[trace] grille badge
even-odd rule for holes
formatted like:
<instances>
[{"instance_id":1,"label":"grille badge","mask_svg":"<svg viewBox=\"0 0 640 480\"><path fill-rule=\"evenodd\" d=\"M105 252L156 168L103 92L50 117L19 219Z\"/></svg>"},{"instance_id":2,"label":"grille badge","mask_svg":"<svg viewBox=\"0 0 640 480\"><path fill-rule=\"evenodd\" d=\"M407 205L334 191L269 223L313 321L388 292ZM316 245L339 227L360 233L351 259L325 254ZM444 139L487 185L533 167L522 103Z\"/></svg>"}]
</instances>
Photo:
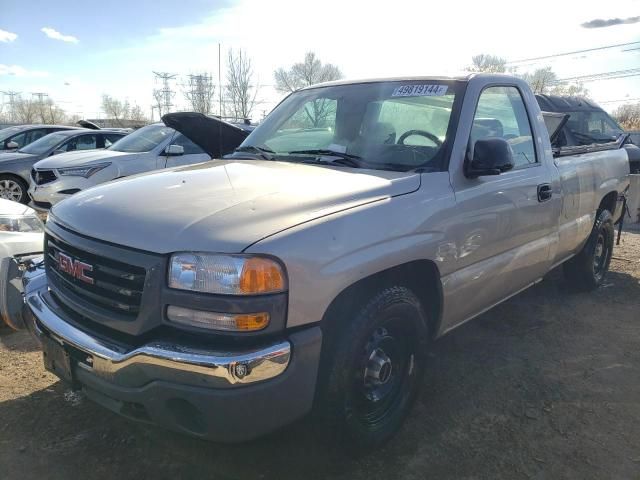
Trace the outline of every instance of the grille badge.
<instances>
[{"instance_id":1,"label":"grille badge","mask_svg":"<svg viewBox=\"0 0 640 480\"><path fill-rule=\"evenodd\" d=\"M63 253L56 251L55 258L58 270L67 274L79 280L92 285L94 284L94 279L88 276L87 272L93 272L93 266L87 263L81 261Z\"/></svg>"}]
</instances>

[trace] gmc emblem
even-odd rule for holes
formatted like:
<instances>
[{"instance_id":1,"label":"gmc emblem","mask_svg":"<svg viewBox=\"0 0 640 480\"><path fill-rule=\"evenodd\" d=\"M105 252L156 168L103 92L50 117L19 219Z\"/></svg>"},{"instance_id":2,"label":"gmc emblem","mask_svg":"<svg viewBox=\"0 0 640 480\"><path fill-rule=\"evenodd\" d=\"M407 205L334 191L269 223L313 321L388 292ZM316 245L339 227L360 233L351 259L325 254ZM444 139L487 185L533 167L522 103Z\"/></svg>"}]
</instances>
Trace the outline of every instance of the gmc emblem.
<instances>
[{"instance_id":1,"label":"gmc emblem","mask_svg":"<svg viewBox=\"0 0 640 480\"><path fill-rule=\"evenodd\" d=\"M55 257L59 270L86 283L93 285L95 280L85 273L93 271L93 266L84 262L80 261L60 252L56 252Z\"/></svg>"}]
</instances>

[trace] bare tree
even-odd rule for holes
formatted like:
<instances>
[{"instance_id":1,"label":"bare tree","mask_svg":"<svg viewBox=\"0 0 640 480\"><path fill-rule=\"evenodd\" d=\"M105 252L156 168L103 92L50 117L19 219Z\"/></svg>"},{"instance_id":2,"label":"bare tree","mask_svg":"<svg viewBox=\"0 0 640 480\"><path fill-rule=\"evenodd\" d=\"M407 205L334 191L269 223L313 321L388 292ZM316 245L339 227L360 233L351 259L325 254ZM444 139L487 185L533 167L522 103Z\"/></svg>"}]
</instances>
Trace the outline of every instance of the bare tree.
<instances>
[{"instance_id":1,"label":"bare tree","mask_svg":"<svg viewBox=\"0 0 640 480\"><path fill-rule=\"evenodd\" d=\"M640 130L640 102L634 104L630 103L619 106L613 113L612 115L625 130Z\"/></svg>"},{"instance_id":2,"label":"bare tree","mask_svg":"<svg viewBox=\"0 0 640 480\"><path fill-rule=\"evenodd\" d=\"M15 111L13 113L14 121L18 123L24 124L28 124L33 123L37 121L38 113L38 102L32 99L25 99L18 97L14 102L14 107Z\"/></svg>"},{"instance_id":3,"label":"bare tree","mask_svg":"<svg viewBox=\"0 0 640 480\"><path fill-rule=\"evenodd\" d=\"M303 62L296 63L287 70L280 68L274 72L274 76L276 84L276 90L282 93L289 93L304 87L323 82L337 80L343 77L342 73L338 67L332 64L323 64L316 56L315 52L307 52ZM304 112L307 117L307 123L314 127L320 127L324 125L325 121L332 112L334 107L334 103L325 99L318 99L305 106Z\"/></svg>"},{"instance_id":4,"label":"bare tree","mask_svg":"<svg viewBox=\"0 0 640 480\"><path fill-rule=\"evenodd\" d=\"M549 91L557 82L557 75L552 71L551 67L547 67L538 69L533 72L524 73L521 77L528 83L535 94L544 94L549 93Z\"/></svg>"},{"instance_id":5,"label":"bare tree","mask_svg":"<svg viewBox=\"0 0 640 480\"><path fill-rule=\"evenodd\" d=\"M565 96L590 97L590 93L588 89L584 87L584 84L580 83L558 83L551 88L549 93L553 95Z\"/></svg>"},{"instance_id":6,"label":"bare tree","mask_svg":"<svg viewBox=\"0 0 640 480\"><path fill-rule=\"evenodd\" d=\"M190 110L204 114L210 114L213 110L213 106L215 95L215 84L211 74L203 73L195 75L189 75L187 83L183 85L182 89L189 106Z\"/></svg>"},{"instance_id":7,"label":"bare tree","mask_svg":"<svg viewBox=\"0 0 640 480\"><path fill-rule=\"evenodd\" d=\"M35 101L35 108L38 121L45 124L60 124L65 122L67 117L65 111L57 105L55 103L52 99L48 98Z\"/></svg>"},{"instance_id":8,"label":"bare tree","mask_svg":"<svg viewBox=\"0 0 640 480\"><path fill-rule=\"evenodd\" d=\"M466 71L475 72L498 73L503 73L507 71L506 65L507 61L506 59L498 56L487 54L480 54L472 57L472 64L466 67Z\"/></svg>"},{"instance_id":9,"label":"bare tree","mask_svg":"<svg viewBox=\"0 0 640 480\"><path fill-rule=\"evenodd\" d=\"M141 124L145 124L149 122L149 120L140 106L135 104L131 106L128 119L134 122L137 122Z\"/></svg>"},{"instance_id":10,"label":"bare tree","mask_svg":"<svg viewBox=\"0 0 640 480\"><path fill-rule=\"evenodd\" d=\"M227 68L226 102L225 109L228 115L235 118L236 120L249 119L253 110L259 87L255 82L252 62L241 49L235 54L233 50L229 50Z\"/></svg>"},{"instance_id":11,"label":"bare tree","mask_svg":"<svg viewBox=\"0 0 640 480\"><path fill-rule=\"evenodd\" d=\"M123 127L125 126L123 121L129 119L131 107L127 100L122 101L110 96L111 95L104 94L102 98L102 109L106 116L110 117L115 122L116 126Z\"/></svg>"},{"instance_id":12,"label":"bare tree","mask_svg":"<svg viewBox=\"0 0 640 480\"><path fill-rule=\"evenodd\" d=\"M274 76L276 84L276 90L282 93L289 93L304 87L323 82L341 79L343 76L341 70L336 66L332 64L323 64L316 56L315 52L307 52L303 62L296 63L287 70L280 68L274 71Z\"/></svg>"}]
</instances>

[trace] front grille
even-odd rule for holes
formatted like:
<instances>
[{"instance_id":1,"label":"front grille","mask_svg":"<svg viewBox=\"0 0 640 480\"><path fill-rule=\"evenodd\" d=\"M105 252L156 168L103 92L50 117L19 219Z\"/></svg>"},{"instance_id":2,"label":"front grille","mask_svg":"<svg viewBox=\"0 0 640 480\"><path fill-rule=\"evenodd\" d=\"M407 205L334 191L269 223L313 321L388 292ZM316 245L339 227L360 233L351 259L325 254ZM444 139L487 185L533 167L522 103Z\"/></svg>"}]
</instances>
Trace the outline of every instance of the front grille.
<instances>
[{"instance_id":1,"label":"front grille","mask_svg":"<svg viewBox=\"0 0 640 480\"><path fill-rule=\"evenodd\" d=\"M33 204L38 207L41 208L46 209L50 209L52 206L50 202L45 202L37 201L33 200Z\"/></svg>"},{"instance_id":2,"label":"front grille","mask_svg":"<svg viewBox=\"0 0 640 480\"><path fill-rule=\"evenodd\" d=\"M144 268L131 265L84 251L46 234L45 241L45 266L52 291L63 296L71 294L76 296L91 306L96 306L109 312L135 318L139 312L146 272ZM72 270L80 261L92 267L83 271L84 276L92 279L93 283L81 279L82 275L75 275L61 270L59 266L60 254L70 257L72 263L67 262L67 270Z\"/></svg>"},{"instance_id":3,"label":"front grille","mask_svg":"<svg viewBox=\"0 0 640 480\"><path fill-rule=\"evenodd\" d=\"M40 170L32 169L31 174L32 179L37 185L41 185L52 182L57 179L55 172L52 170Z\"/></svg>"}]
</instances>

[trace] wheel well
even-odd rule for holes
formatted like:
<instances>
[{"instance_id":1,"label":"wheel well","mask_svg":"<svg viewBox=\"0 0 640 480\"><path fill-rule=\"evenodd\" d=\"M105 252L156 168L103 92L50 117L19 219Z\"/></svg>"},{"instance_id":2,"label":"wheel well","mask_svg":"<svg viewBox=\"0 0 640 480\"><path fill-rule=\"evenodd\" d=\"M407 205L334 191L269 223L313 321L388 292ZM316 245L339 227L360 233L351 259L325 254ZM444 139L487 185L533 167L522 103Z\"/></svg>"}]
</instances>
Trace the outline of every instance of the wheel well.
<instances>
[{"instance_id":1,"label":"wheel well","mask_svg":"<svg viewBox=\"0 0 640 480\"><path fill-rule=\"evenodd\" d=\"M617 192L613 191L604 196L604 198L602 199L598 208L598 212L603 210L607 210L613 215L615 212L618 196Z\"/></svg>"},{"instance_id":2,"label":"wheel well","mask_svg":"<svg viewBox=\"0 0 640 480\"><path fill-rule=\"evenodd\" d=\"M419 299L429 319L430 336L435 336L439 329L443 304L441 283L439 270L434 262L427 260L416 260L387 269L360 280L346 288L333 300L323 316L322 326L330 331L335 325L335 320L341 316L337 313L344 310L348 311L363 302L369 297L384 287L393 286L404 286L410 289Z\"/></svg>"},{"instance_id":3,"label":"wheel well","mask_svg":"<svg viewBox=\"0 0 640 480\"><path fill-rule=\"evenodd\" d=\"M0 172L0 177L8 177L21 181L21 182L26 184L27 188L29 185L29 181L25 179L19 175L12 173L10 173Z\"/></svg>"}]
</instances>

